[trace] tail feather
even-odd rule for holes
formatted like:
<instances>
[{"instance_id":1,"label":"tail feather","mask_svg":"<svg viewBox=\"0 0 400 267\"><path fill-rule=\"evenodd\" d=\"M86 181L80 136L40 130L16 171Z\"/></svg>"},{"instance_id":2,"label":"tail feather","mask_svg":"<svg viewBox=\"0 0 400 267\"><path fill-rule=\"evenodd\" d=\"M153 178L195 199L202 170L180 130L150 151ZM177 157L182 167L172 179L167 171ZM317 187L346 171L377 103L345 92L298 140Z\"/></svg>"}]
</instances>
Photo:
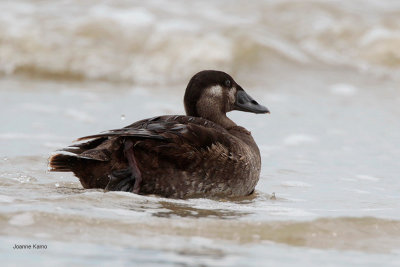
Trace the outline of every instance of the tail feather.
<instances>
[{"instance_id":1,"label":"tail feather","mask_svg":"<svg viewBox=\"0 0 400 267\"><path fill-rule=\"evenodd\" d=\"M78 159L76 156L64 154L56 154L52 156L51 156L49 160L49 163L50 171L63 172L75 171L74 170L78 161Z\"/></svg>"},{"instance_id":2,"label":"tail feather","mask_svg":"<svg viewBox=\"0 0 400 267\"><path fill-rule=\"evenodd\" d=\"M49 171L56 172L73 172L79 179L81 183L84 188L105 188L109 181L108 175L111 171L108 162L100 161L95 159L73 154L55 154L49 158Z\"/></svg>"}]
</instances>

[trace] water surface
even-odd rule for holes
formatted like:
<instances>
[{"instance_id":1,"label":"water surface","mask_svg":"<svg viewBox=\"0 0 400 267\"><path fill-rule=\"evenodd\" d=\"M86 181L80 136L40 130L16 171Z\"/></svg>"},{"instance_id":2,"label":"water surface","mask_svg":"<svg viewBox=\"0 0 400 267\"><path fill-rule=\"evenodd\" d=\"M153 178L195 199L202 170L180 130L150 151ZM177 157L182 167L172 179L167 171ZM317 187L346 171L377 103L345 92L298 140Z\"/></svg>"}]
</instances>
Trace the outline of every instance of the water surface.
<instances>
[{"instance_id":1,"label":"water surface","mask_svg":"<svg viewBox=\"0 0 400 267\"><path fill-rule=\"evenodd\" d=\"M2 262L8 265L32 263L39 265L96 265L101 264L158 266L195 265L228 266L257 266L261 263L283 266L377 266L399 266L400 228L399 190L400 129L399 56L400 8L397 1L329 1L256 1L252 3L223 1L194 3L190 10L183 0L164 5L157 1L140 2L132 1L93 2L24 0L0 3L0 207L0 246ZM272 111L268 116L234 112L228 116L251 131L263 154L261 176L254 195L239 199L201 199L177 200L98 190L84 190L72 173L48 173L47 160L52 152L70 144L78 137L127 125L137 120L163 114L184 114L182 99L186 84L193 74L201 69L220 69L231 73L239 84L256 99ZM47 244L47 250L14 250L14 244Z\"/></svg>"}]
</instances>

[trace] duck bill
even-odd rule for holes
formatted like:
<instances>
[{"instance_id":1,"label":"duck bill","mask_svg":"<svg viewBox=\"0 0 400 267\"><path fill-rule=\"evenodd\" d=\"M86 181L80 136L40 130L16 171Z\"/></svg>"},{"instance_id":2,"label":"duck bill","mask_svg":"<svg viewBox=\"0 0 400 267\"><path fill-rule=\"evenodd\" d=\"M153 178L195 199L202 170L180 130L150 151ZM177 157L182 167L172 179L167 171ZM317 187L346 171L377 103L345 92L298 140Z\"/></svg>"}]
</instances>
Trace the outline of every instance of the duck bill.
<instances>
[{"instance_id":1,"label":"duck bill","mask_svg":"<svg viewBox=\"0 0 400 267\"><path fill-rule=\"evenodd\" d=\"M236 100L234 106L234 110L244 111L246 112L250 112L258 114L270 113L270 112L265 106L261 105L256 101L242 89L239 89L237 93Z\"/></svg>"}]
</instances>

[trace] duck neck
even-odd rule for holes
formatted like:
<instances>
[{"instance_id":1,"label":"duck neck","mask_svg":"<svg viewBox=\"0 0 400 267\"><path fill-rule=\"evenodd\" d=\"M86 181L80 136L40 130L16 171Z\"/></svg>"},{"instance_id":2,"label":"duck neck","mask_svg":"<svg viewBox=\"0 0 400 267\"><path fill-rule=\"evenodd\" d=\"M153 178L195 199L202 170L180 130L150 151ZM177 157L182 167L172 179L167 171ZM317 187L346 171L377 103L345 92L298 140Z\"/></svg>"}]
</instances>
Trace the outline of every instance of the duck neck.
<instances>
[{"instance_id":1,"label":"duck neck","mask_svg":"<svg viewBox=\"0 0 400 267\"><path fill-rule=\"evenodd\" d=\"M211 121L220 125L225 128L225 129L230 128L237 126L233 121L226 116L226 113L218 109L213 107L213 105L198 105L197 109L196 114L191 114L191 112L187 112L187 115L190 116L202 117L203 118Z\"/></svg>"},{"instance_id":2,"label":"duck neck","mask_svg":"<svg viewBox=\"0 0 400 267\"><path fill-rule=\"evenodd\" d=\"M205 118L216 123L220 125L226 129L231 128L237 126L233 121L226 116L226 114L220 114L219 116L215 116L215 113L214 116L210 117L203 117Z\"/></svg>"}]
</instances>

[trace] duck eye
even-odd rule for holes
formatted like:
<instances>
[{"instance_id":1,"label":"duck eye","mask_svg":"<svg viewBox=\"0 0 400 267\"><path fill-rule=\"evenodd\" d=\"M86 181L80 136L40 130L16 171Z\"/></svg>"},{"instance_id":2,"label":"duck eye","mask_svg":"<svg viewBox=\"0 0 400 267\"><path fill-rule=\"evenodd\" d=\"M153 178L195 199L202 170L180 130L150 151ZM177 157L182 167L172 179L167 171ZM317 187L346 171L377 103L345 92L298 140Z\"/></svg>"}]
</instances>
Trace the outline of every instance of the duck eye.
<instances>
[{"instance_id":1,"label":"duck eye","mask_svg":"<svg viewBox=\"0 0 400 267\"><path fill-rule=\"evenodd\" d=\"M229 88L231 87L231 81L229 80L225 80L225 86Z\"/></svg>"}]
</instances>

